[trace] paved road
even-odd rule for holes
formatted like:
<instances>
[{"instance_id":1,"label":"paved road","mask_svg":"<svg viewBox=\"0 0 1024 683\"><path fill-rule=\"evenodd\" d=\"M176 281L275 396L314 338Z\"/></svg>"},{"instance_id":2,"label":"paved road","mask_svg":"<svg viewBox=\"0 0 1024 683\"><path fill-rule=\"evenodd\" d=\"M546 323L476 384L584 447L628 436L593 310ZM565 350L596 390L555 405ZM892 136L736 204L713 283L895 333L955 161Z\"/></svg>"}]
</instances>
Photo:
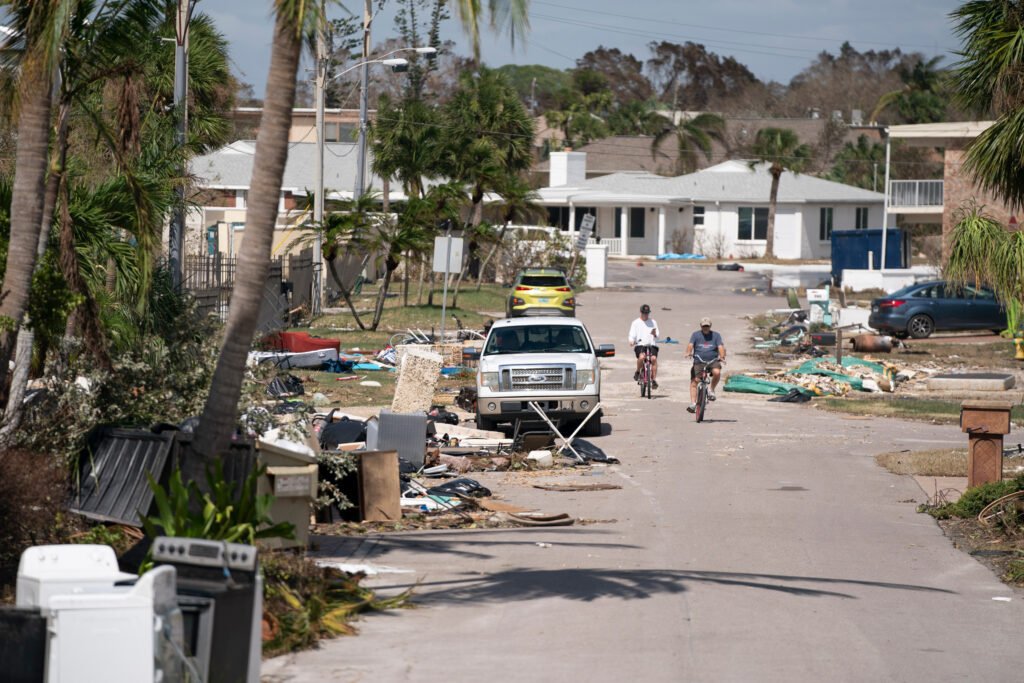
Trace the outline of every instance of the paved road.
<instances>
[{"instance_id":1,"label":"paved road","mask_svg":"<svg viewBox=\"0 0 1024 683\"><path fill-rule=\"evenodd\" d=\"M345 561L363 561L395 569L372 580L384 592L415 585L419 609L371 616L360 622L360 636L327 642L318 650L266 662L267 681L738 681L1020 681L1024 676L1019 630L1024 614L1022 599L972 558L953 548L932 520L914 509L927 495L912 479L889 474L874 464L873 455L883 451L963 445L956 427L846 418L801 405L767 403L761 398L727 394L709 408L709 421L698 426L684 410L687 370L681 345L663 350L661 385L653 400L641 400L631 379L631 354L623 353L609 363L604 382L611 432L595 441L623 462L586 478L570 472L545 480L618 483L622 490L575 493L548 492L522 485L523 475L494 474L479 478L515 503L606 521L568 529L436 532L324 541L321 553ZM615 342L624 352L627 327L642 302L650 303L663 334L685 339L703 314L711 314L731 350L729 370L743 367L744 317L782 301L732 293L733 288L754 283L754 276L682 266L612 266L613 289L584 293L581 314L599 342Z\"/></svg>"}]
</instances>

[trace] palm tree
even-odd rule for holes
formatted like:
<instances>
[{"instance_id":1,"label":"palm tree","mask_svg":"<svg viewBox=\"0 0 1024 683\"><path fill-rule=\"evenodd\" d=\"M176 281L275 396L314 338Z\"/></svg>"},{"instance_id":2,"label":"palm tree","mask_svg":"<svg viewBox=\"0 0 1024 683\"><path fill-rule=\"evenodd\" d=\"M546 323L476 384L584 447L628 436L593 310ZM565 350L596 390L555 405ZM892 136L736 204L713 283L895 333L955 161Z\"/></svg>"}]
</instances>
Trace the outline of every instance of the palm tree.
<instances>
[{"instance_id":1,"label":"palm tree","mask_svg":"<svg viewBox=\"0 0 1024 683\"><path fill-rule=\"evenodd\" d=\"M944 100L940 93L945 80L945 72L937 67L944 57L938 56L926 61L919 57L909 69L905 64L899 68L899 75L903 84L901 88L882 95L868 119L874 122L885 109L895 106L900 116L908 123L931 123L943 120L946 108Z\"/></svg>"},{"instance_id":2,"label":"palm tree","mask_svg":"<svg viewBox=\"0 0 1024 683\"><path fill-rule=\"evenodd\" d=\"M513 47L517 34L523 34L529 27L529 0L489 0L488 5L490 23L492 27L501 28L507 25ZM483 10L480 0L457 0L457 10L465 31L470 35L474 59L479 65L480 61L480 23L483 18Z\"/></svg>"},{"instance_id":3,"label":"palm tree","mask_svg":"<svg viewBox=\"0 0 1024 683\"><path fill-rule=\"evenodd\" d=\"M986 284L992 287L1007 311L1007 331L1012 338L1021 336L1021 316L1024 309L1024 231L1009 231L976 205L968 205L960 211L956 225L950 235L950 252L944 272L947 279L958 284Z\"/></svg>"},{"instance_id":4,"label":"palm tree","mask_svg":"<svg viewBox=\"0 0 1024 683\"><path fill-rule=\"evenodd\" d=\"M955 33L961 38L960 61L956 64L953 80L956 98L966 109L980 117L995 116L996 122L979 135L967 151L964 165L980 188L1012 207L1024 206L1024 166L1020 163L1024 155L1024 99L1021 95L1021 74L1024 70L1024 57L1018 47L1024 39L1024 23L1019 2L968 1L950 15L956 23Z\"/></svg>"},{"instance_id":5,"label":"palm tree","mask_svg":"<svg viewBox=\"0 0 1024 683\"><path fill-rule=\"evenodd\" d=\"M764 128L757 132L752 152L756 158L750 164L752 169L759 163L769 163L768 170L772 178L770 192L765 254L765 258L774 258L774 230L778 191L781 176L785 169L798 174L810 160L813 151L807 144L801 144L796 134L792 130L775 128Z\"/></svg>"},{"instance_id":6,"label":"palm tree","mask_svg":"<svg viewBox=\"0 0 1024 683\"><path fill-rule=\"evenodd\" d=\"M230 306L223 344L194 444L196 451L207 456L216 456L226 452L235 428L238 407L247 356L256 327L268 271L283 176L288 153L288 135L295 98L297 72L304 39L312 44L317 25L323 21L317 4L300 0L274 0L275 20L266 96L256 146L246 232L238 259L238 270Z\"/></svg>"},{"instance_id":7,"label":"palm tree","mask_svg":"<svg viewBox=\"0 0 1024 683\"><path fill-rule=\"evenodd\" d=\"M23 42L23 48L17 57L18 79L18 131L10 216L10 237L5 275L0 294L0 320L5 322L0 331L0 395L6 395L9 362L16 337L24 316L32 276L36 262L43 215L51 117L53 84L60 53L75 4L72 0L49 0L44 2L29 0L7 2L10 19L9 25Z\"/></svg>"},{"instance_id":8,"label":"palm tree","mask_svg":"<svg viewBox=\"0 0 1024 683\"><path fill-rule=\"evenodd\" d=\"M495 190L502 200L502 225L496 236L494 245L481 265L477 278L477 292L481 289L482 279L488 265L502 245L509 225L515 220L533 220L543 217L545 213L544 207L534 202L540 197L522 176L512 175L506 176Z\"/></svg>"},{"instance_id":9,"label":"palm tree","mask_svg":"<svg viewBox=\"0 0 1024 683\"><path fill-rule=\"evenodd\" d=\"M400 182L407 197L420 198L424 197L425 180L438 177L441 148L441 133L437 111L418 99L407 99L397 106L388 96L382 95L379 101L377 114L371 128L373 156L373 171L383 178L396 179Z\"/></svg>"},{"instance_id":10,"label":"palm tree","mask_svg":"<svg viewBox=\"0 0 1024 683\"><path fill-rule=\"evenodd\" d=\"M713 140L724 143L725 133L725 120L716 114L703 113L693 117L683 117L678 123L666 125L652 140L651 149L652 158L656 158L662 143L673 135L677 140L678 157L676 170L678 174L686 174L697 170L699 166L698 154L702 154L706 160L711 161Z\"/></svg>"}]
</instances>

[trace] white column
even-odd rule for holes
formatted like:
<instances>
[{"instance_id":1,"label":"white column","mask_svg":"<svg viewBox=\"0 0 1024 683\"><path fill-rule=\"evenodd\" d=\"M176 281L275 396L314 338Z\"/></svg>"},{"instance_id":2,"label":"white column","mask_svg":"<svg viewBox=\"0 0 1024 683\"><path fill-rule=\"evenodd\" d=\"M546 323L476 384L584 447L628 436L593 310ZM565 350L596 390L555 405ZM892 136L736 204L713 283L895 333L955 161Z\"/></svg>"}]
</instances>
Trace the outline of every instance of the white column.
<instances>
[{"instance_id":1,"label":"white column","mask_svg":"<svg viewBox=\"0 0 1024 683\"><path fill-rule=\"evenodd\" d=\"M621 249L621 256L629 256L629 207L625 206L621 208L621 230L620 235L622 248Z\"/></svg>"},{"instance_id":2,"label":"white column","mask_svg":"<svg viewBox=\"0 0 1024 683\"><path fill-rule=\"evenodd\" d=\"M571 239L575 240L576 234L575 209L575 205L570 202L569 209L568 227L567 229Z\"/></svg>"},{"instance_id":3,"label":"white column","mask_svg":"<svg viewBox=\"0 0 1024 683\"><path fill-rule=\"evenodd\" d=\"M658 233L657 237L658 241L657 252L659 256L665 253L666 214L665 208L662 206L658 208Z\"/></svg>"}]
</instances>

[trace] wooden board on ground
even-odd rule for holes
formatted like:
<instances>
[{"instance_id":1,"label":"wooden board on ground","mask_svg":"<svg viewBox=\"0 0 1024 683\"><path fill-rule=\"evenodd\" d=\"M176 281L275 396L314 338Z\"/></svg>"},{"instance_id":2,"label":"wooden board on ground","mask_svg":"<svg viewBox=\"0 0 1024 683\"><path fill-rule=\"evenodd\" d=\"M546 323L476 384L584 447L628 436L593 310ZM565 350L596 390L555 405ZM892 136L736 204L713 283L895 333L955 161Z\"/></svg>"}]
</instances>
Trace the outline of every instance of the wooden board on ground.
<instances>
[{"instance_id":1,"label":"wooden board on ground","mask_svg":"<svg viewBox=\"0 0 1024 683\"><path fill-rule=\"evenodd\" d=\"M359 454L358 459L359 502L361 519L365 521L397 521L401 519L399 464L397 451L368 451Z\"/></svg>"}]
</instances>

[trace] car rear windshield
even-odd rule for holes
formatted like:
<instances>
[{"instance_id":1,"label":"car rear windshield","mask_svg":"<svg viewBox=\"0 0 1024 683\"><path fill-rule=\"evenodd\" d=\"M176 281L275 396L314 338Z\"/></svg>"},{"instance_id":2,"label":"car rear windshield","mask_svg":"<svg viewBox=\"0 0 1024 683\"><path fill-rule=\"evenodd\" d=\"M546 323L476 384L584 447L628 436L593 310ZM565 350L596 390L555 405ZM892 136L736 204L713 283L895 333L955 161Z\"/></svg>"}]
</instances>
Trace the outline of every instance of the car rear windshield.
<instances>
[{"instance_id":1,"label":"car rear windshield","mask_svg":"<svg viewBox=\"0 0 1024 683\"><path fill-rule=\"evenodd\" d=\"M524 275L521 280L520 285L534 287L563 287L567 286L565 277L560 275Z\"/></svg>"},{"instance_id":2,"label":"car rear windshield","mask_svg":"<svg viewBox=\"0 0 1024 683\"><path fill-rule=\"evenodd\" d=\"M499 354L563 352L568 353L591 353L591 345L582 327L570 325L547 325L539 323L534 325L502 328L492 330L484 351L484 355Z\"/></svg>"}]
</instances>

